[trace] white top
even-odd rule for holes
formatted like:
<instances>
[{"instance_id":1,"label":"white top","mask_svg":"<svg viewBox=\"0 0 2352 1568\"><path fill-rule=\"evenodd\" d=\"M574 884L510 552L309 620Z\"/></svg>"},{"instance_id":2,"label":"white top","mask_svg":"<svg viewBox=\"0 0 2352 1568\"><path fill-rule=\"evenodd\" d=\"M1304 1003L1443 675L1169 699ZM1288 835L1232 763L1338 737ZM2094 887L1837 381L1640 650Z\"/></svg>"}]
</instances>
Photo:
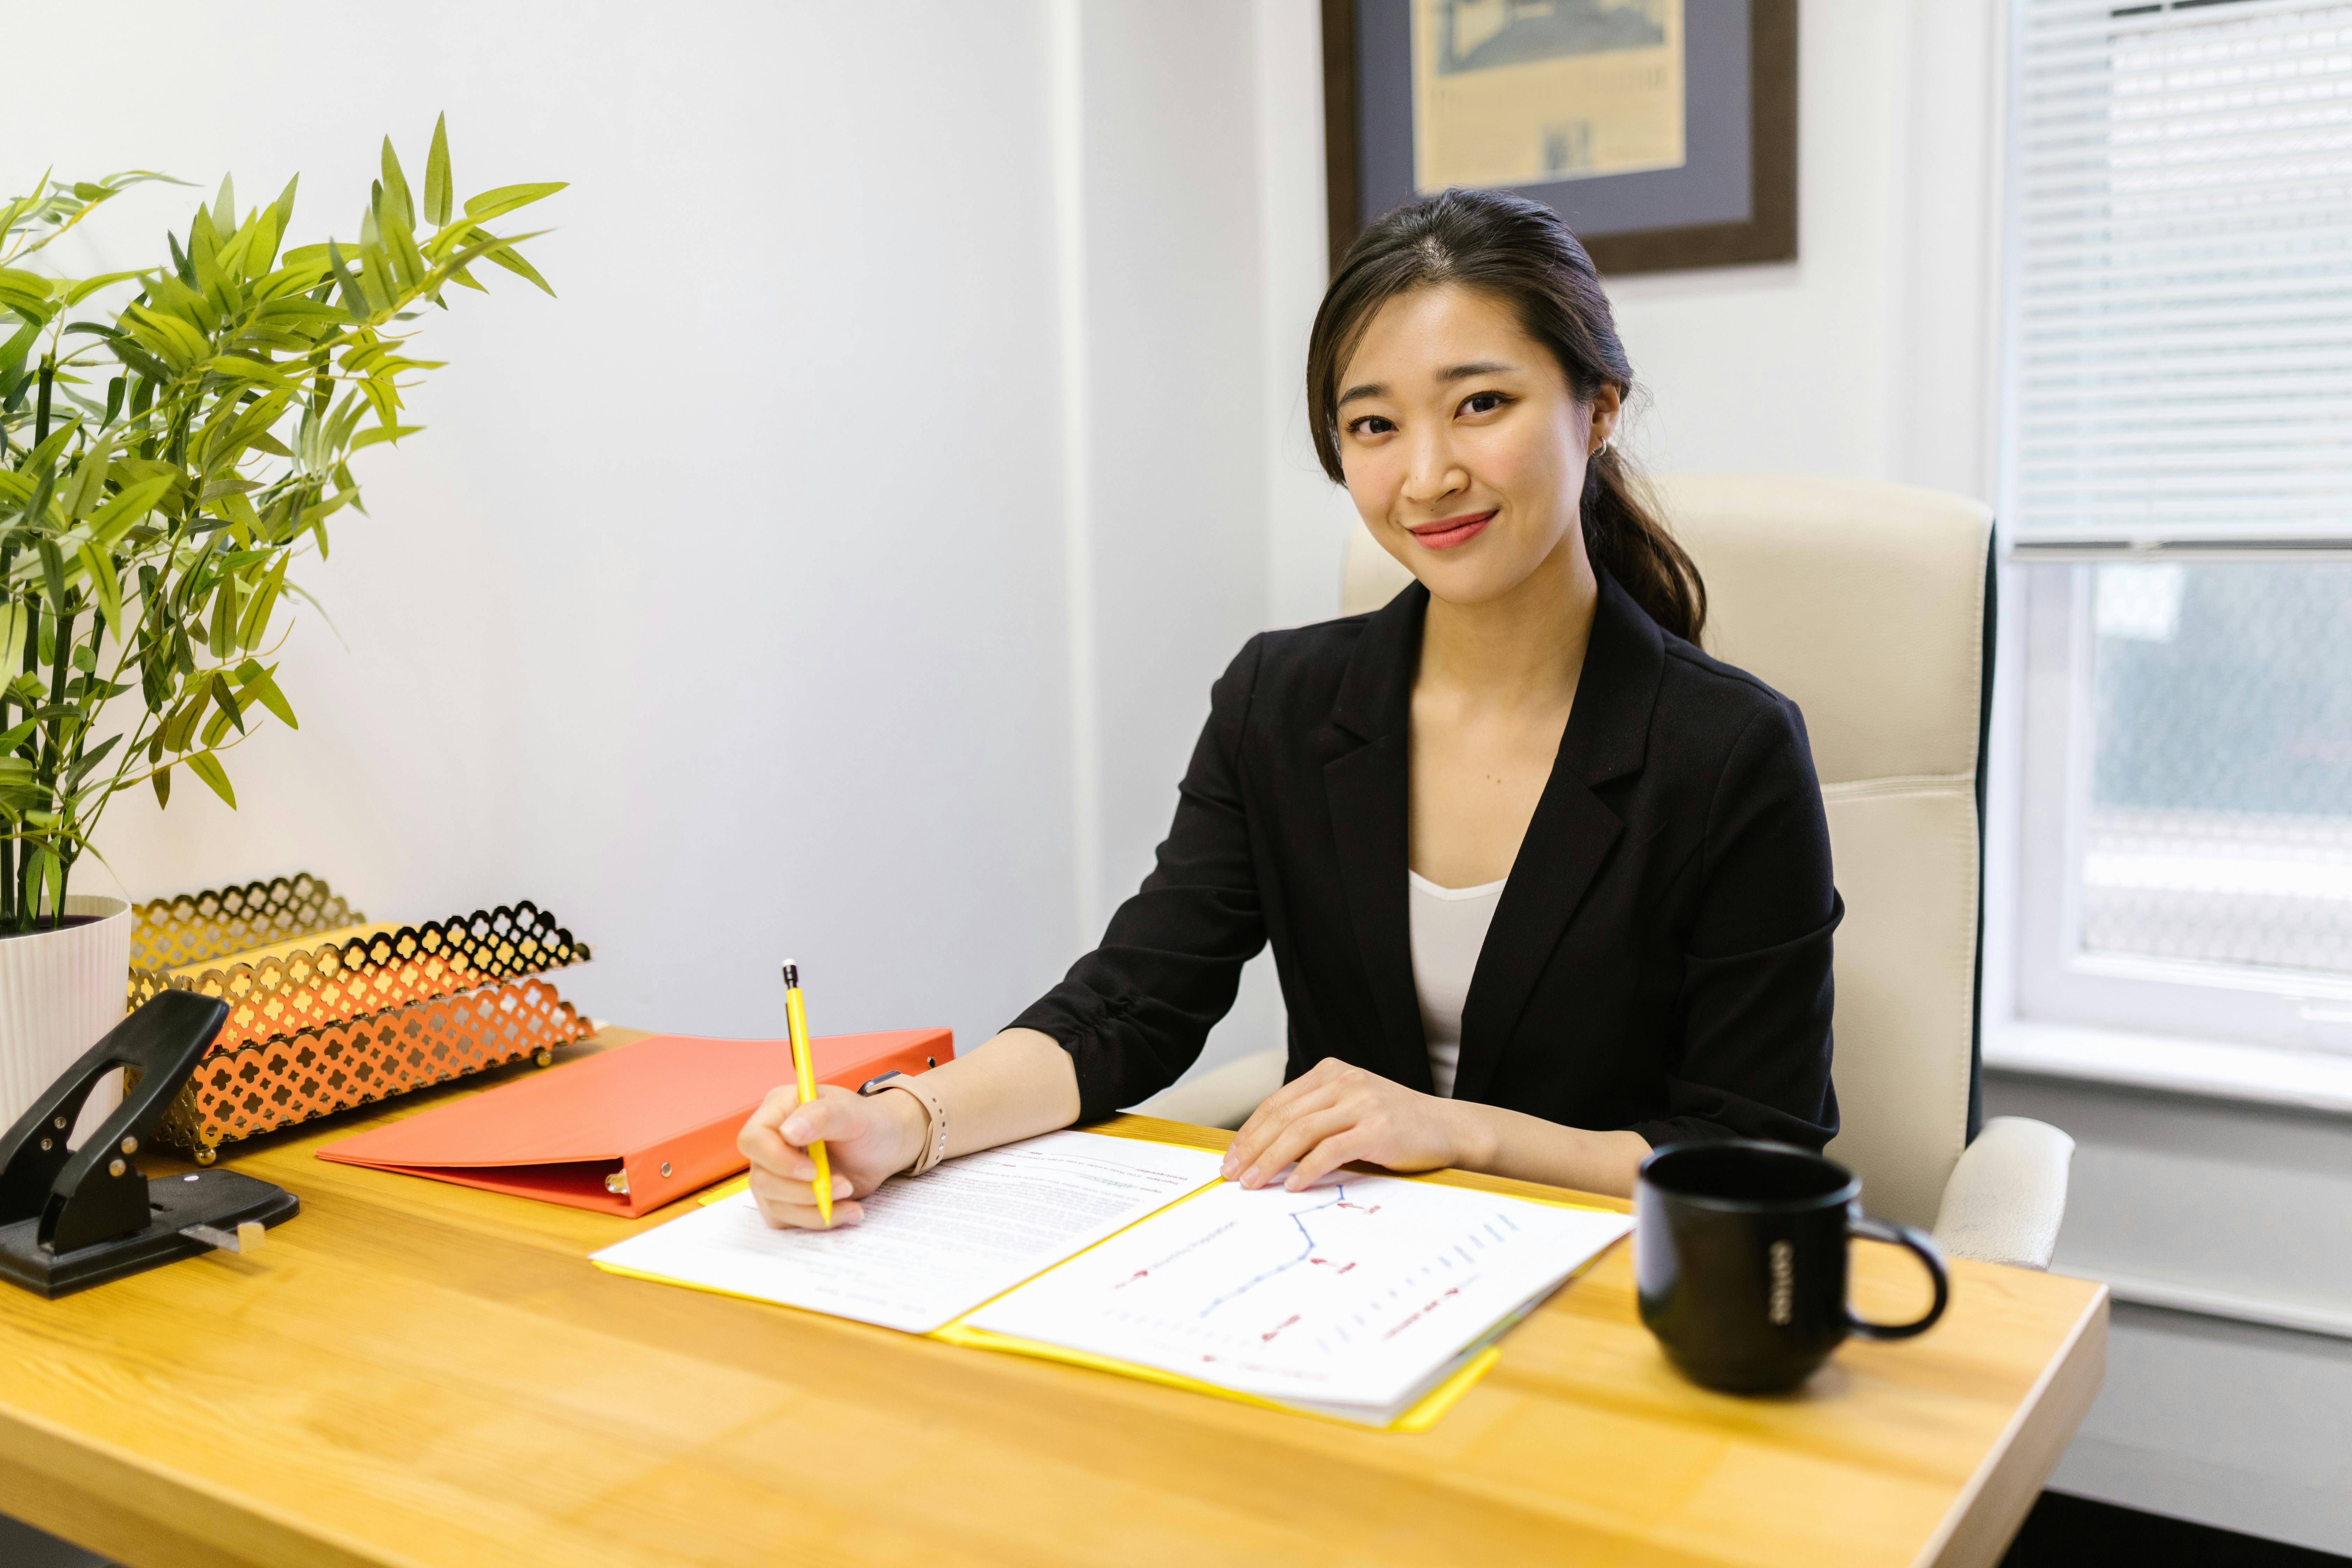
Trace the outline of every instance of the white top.
<instances>
[{"instance_id":1,"label":"white top","mask_svg":"<svg viewBox=\"0 0 2352 1568\"><path fill-rule=\"evenodd\" d=\"M1459 1058L1463 1011L1480 951L1507 879L1467 889L1444 889L1409 870L1410 943L1413 974L1435 1093L1444 1098L1452 1095Z\"/></svg>"}]
</instances>

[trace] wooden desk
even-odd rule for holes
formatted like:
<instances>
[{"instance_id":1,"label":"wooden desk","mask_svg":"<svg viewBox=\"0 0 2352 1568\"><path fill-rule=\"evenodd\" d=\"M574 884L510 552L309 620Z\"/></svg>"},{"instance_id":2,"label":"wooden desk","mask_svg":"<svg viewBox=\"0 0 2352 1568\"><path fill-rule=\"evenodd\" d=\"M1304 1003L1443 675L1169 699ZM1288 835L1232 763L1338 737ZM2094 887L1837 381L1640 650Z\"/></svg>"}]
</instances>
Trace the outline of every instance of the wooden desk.
<instances>
[{"instance_id":1,"label":"wooden desk","mask_svg":"<svg viewBox=\"0 0 2352 1568\"><path fill-rule=\"evenodd\" d=\"M321 1144L481 1086L480 1080L244 1145L226 1163L299 1192L305 1210L251 1258L214 1254L55 1302L0 1288L0 1510L138 1568L406 1564L1124 1564L1398 1565L1993 1563L2098 1389L2107 1305L2096 1284L1959 1262L1945 1323L1909 1344L1849 1343L1799 1397L1749 1401L1704 1393L1672 1373L1634 1317L1629 1247L1621 1245L1508 1337L1501 1363L1429 1433L1374 1433L1027 1359L950 1347L867 1326L602 1274L584 1255L677 1210L636 1223L311 1159ZM1921 1297L1916 1263L1876 1245L1857 1247L1857 1304L1906 1316ZM1130 1118L1110 1127L1222 1147L1228 1134ZM1495 1190L1547 1191L1486 1177L1459 1178Z\"/></svg>"}]
</instances>

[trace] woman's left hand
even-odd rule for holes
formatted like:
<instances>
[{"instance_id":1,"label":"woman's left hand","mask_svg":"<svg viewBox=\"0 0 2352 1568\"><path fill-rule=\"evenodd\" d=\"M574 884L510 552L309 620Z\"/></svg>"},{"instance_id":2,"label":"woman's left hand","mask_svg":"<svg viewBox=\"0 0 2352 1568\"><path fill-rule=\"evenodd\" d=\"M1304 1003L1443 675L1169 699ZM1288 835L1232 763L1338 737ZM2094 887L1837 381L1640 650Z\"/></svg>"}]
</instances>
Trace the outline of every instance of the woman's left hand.
<instances>
[{"instance_id":1,"label":"woman's left hand","mask_svg":"<svg viewBox=\"0 0 2352 1568\"><path fill-rule=\"evenodd\" d=\"M1294 1165L1284 1185L1297 1192L1348 1162L1361 1161L1396 1171L1421 1171L1470 1163L1475 1124L1464 1103L1418 1092L1336 1058L1327 1058L1265 1100L1235 1136L1223 1163L1223 1175L1252 1189L1265 1184L1286 1165Z\"/></svg>"}]
</instances>

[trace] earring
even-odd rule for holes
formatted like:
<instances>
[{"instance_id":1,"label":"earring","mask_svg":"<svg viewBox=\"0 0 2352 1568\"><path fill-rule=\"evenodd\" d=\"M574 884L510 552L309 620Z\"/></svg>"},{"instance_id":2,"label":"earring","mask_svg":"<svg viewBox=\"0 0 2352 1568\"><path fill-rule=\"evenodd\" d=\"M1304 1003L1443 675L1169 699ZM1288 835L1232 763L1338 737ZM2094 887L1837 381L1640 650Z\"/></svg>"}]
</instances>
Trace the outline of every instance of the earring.
<instances>
[{"instance_id":1,"label":"earring","mask_svg":"<svg viewBox=\"0 0 2352 1568\"><path fill-rule=\"evenodd\" d=\"M1607 437L1590 455L1591 458L1597 459L1609 454L1613 446L1613 437Z\"/></svg>"}]
</instances>

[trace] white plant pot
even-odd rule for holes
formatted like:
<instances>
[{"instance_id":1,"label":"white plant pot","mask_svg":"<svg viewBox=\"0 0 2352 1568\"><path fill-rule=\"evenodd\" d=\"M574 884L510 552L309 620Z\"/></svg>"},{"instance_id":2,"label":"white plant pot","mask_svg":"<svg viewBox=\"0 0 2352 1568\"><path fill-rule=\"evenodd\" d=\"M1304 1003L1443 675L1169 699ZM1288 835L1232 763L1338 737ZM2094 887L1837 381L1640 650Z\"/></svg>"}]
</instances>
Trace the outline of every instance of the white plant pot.
<instances>
[{"instance_id":1,"label":"white plant pot","mask_svg":"<svg viewBox=\"0 0 2352 1568\"><path fill-rule=\"evenodd\" d=\"M98 916L97 920L58 930L0 937L0 1131L5 1131L64 1070L125 1016L132 913L124 900L68 894L66 914ZM87 1104L81 1124L85 1128L121 1101L119 1072Z\"/></svg>"}]
</instances>

